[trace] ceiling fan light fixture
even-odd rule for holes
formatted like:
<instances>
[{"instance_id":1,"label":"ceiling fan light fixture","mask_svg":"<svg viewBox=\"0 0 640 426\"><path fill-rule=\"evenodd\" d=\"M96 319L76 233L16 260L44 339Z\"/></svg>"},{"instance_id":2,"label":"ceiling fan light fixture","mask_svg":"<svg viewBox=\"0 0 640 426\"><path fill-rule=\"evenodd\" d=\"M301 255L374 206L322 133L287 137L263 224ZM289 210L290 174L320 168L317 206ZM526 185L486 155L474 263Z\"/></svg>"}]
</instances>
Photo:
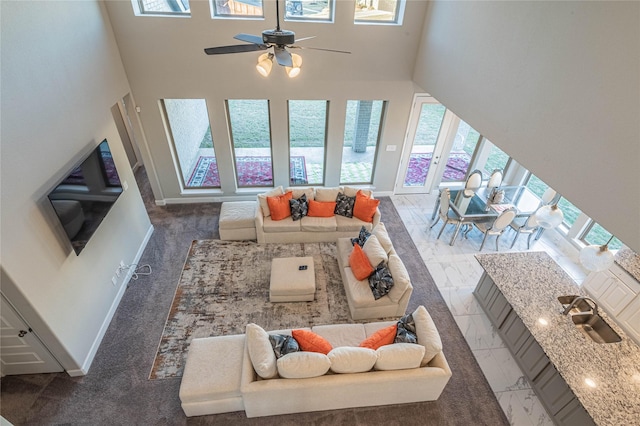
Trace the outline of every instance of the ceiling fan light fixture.
<instances>
[{"instance_id":1,"label":"ceiling fan light fixture","mask_svg":"<svg viewBox=\"0 0 640 426\"><path fill-rule=\"evenodd\" d=\"M294 78L298 76L300 74L302 62L302 58L300 55L293 53L295 54L291 54L292 59L293 67L285 67L286 72L289 78Z\"/></svg>"},{"instance_id":2,"label":"ceiling fan light fixture","mask_svg":"<svg viewBox=\"0 0 640 426\"><path fill-rule=\"evenodd\" d=\"M273 64L273 59L274 55L271 53L264 53L258 57L258 62L256 66L257 71L263 76L266 77L270 74Z\"/></svg>"}]
</instances>

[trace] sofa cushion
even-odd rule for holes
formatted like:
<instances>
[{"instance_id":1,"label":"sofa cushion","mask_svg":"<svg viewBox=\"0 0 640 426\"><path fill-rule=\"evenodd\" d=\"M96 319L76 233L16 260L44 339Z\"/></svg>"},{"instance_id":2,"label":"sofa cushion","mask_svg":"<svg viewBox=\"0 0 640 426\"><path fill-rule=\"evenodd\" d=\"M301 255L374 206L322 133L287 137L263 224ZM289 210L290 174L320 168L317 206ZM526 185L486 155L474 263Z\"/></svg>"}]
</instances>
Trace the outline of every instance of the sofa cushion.
<instances>
[{"instance_id":1,"label":"sofa cushion","mask_svg":"<svg viewBox=\"0 0 640 426\"><path fill-rule=\"evenodd\" d=\"M299 199L303 194L306 195L306 200L310 200L314 199L314 195L315 191L313 187L287 187L284 192L289 192L290 190L293 194L293 199Z\"/></svg>"},{"instance_id":2,"label":"sofa cushion","mask_svg":"<svg viewBox=\"0 0 640 426\"><path fill-rule=\"evenodd\" d=\"M362 249L368 258L371 265L375 267L382 262L387 262L388 258L387 254L375 235L371 235L366 241Z\"/></svg>"},{"instance_id":3,"label":"sofa cushion","mask_svg":"<svg viewBox=\"0 0 640 426\"><path fill-rule=\"evenodd\" d=\"M388 294L389 298L395 303L398 303L406 291L411 286L409 274L399 256L393 254L389 256L388 264L388 268L393 278L393 285Z\"/></svg>"},{"instance_id":4,"label":"sofa cushion","mask_svg":"<svg viewBox=\"0 0 640 426\"><path fill-rule=\"evenodd\" d=\"M369 197L361 190L356 193L356 203L355 201L353 216L357 218L366 222L373 222L373 217L379 205L380 201Z\"/></svg>"},{"instance_id":5,"label":"sofa cushion","mask_svg":"<svg viewBox=\"0 0 640 426\"><path fill-rule=\"evenodd\" d=\"M335 216L329 217L314 217L306 216L300 220L300 231L325 232L331 232L336 231L336 221Z\"/></svg>"},{"instance_id":6,"label":"sofa cushion","mask_svg":"<svg viewBox=\"0 0 640 426\"><path fill-rule=\"evenodd\" d=\"M289 200L293 199L292 198L292 192L287 192L277 196L267 196L267 202L271 215L272 220L277 221L282 220L286 218L291 216L291 210Z\"/></svg>"},{"instance_id":7,"label":"sofa cushion","mask_svg":"<svg viewBox=\"0 0 640 426\"><path fill-rule=\"evenodd\" d=\"M306 194L302 194L298 199L290 199L289 201L292 220L295 221L299 220L308 215L308 203Z\"/></svg>"},{"instance_id":8,"label":"sofa cushion","mask_svg":"<svg viewBox=\"0 0 640 426\"><path fill-rule=\"evenodd\" d=\"M322 202L335 202L339 192L343 189L340 187L336 187L334 188L316 188L315 195L315 200Z\"/></svg>"},{"instance_id":9,"label":"sofa cushion","mask_svg":"<svg viewBox=\"0 0 640 426\"><path fill-rule=\"evenodd\" d=\"M263 214L263 217L268 217L271 215L269 207L267 201L267 197L280 195L284 193L282 186L278 186L272 190L257 196L258 198L259 204Z\"/></svg>"},{"instance_id":10,"label":"sofa cushion","mask_svg":"<svg viewBox=\"0 0 640 426\"><path fill-rule=\"evenodd\" d=\"M388 255L390 254L393 249L393 245L386 228L384 223L380 222L372 229L372 234L376 236L378 240Z\"/></svg>"},{"instance_id":11,"label":"sofa cushion","mask_svg":"<svg viewBox=\"0 0 640 426\"><path fill-rule=\"evenodd\" d=\"M292 331L292 335L296 340L303 351L312 352L318 352L326 355L332 348L331 344L327 340L321 336L311 331L306 330L302 329L296 329Z\"/></svg>"},{"instance_id":12,"label":"sofa cushion","mask_svg":"<svg viewBox=\"0 0 640 426\"><path fill-rule=\"evenodd\" d=\"M270 379L277 376L276 356L270 342L268 333L261 327L253 323L249 323L246 327L246 341L250 359L254 369L259 376L265 379Z\"/></svg>"},{"instance_id":13,"label":"sofa cushion","mask_svg":"<svg viewBox=\"0 0 640 426\"><path fill-rule=\"evenodd\" d=\"M347 196L340 191L336 199L336 204L334 214L348 218L353 218L353 209L355 202L355 196L351 197Z\"/></svg>"},{"instance_id":14,"label":"sofa cushion","mask_svg":"<svg viewBox=\"0 0 640 426\"><path fill-rule=\"evenodd\" d=\"M331 361L327 355L321 353L311 352L294 352L282 357L277 360L277 367L279 375L284 378L295 379L318 377L327 373L331 365Z\"/></svg>"},{"instance_id":15,"label":"sofa cushion","mask_svg":"<svg viewBox=\"0 0 640 426\"><path fill-rule=\"evenodd\" d=\"M367 348L343 346L332 349L327 356L331 362L331 371L338 373L356 373L365 372L371 370L377 360L377 354L375 350Z\"/></svg>"},{"instance_id":16,"label":"sofa cushion","mask_svg":"<svg viewBox=\"0 0 640 426\"><path fill-rule=\"evenodd\" d=\"M313 200L309 200L308 217L333 217L336 204L336 201L328 201L322 202Z\"/></svg>"},{"instance_id":17,"label":"sofa cushion","mask_svg":"<svg viewBox=\"0 0 640 426\"><path fill-rule=\"evenodd\" d=\"M326 339L331 345L334 348L345 346L358 346L367 337L364 326L363 324L332 324L328 325L313 326L312 331Z\"/></svg>"},{"instance_id":18,"label":"sofa cushion","mask_svg":"<svg viewBox=\"0 0 640 426\"><path fill-rule=\"evenodd\" d=\"M424 355L425 349L423 346L409 343L397 343L392 345L383 346L377 349L377 360L374 366L375 370L395 370L416 368L420 367Z\"/></svg>"},{"instance_id":19,"label":"sofa cushion","mask_svg":"<svg viewBox=\"0 0 640 426\"><path fill-rule=\"evenodd\" d=\"M362 189L354 187L348 186L344 186L343 189L343 193L348 196L351 197L355 197L358 191L362 191L363 194L369 197L372 197L372 191L367 189Z\"/></svg>"},{"instance_id":20,"label":"sofa cushion","mask_svg":"<svg viewBox=\"0 0 640 426\"><path fill-rule=\"evenodd\" d=\"M297 342L291 335L281 334L269 334L269 339L274 351L276 358L280 358L288 353L299 352L300 348Z\"/></svg>"},{"instance_id":21,"label":"sofa cushion","mask_svg":"<svg viewBox=\"0 0 640 426\"><path fill-rule=\"evenodd\" d=\"M273 220L270 216L266 218L264 218L263 229L265 233L295 232L300 231L301 227L301 221L294 221L292 217L277 221Z\"/></svg>"},{"instance_id":22,"label":"sofa cushion","mask_svg":"<svg viewBox=\"0 0 640 426\"><path fill-rule=\"evenodd\" d=\"M421 365L424 366L436 355L442 351L442 343L437 329L431 317L424 306L420 305L412 314L415 322L418 344L425 347L425 353Z\"/></svg>"},{"instance_id":23,"label":"sofa cushion","mask_svg":"<svg viewBox=\"0 0 640 426\"><path fill-rule=\"evenodd\" d=\"M360 343L359 346L376 350L382 346L393 344L397 331L397 324L393 324L377 331Z\"/></svg>"},{"instance_id":24,"label":"sofa cushion","mask_svg":"<svg viewBox=\"0 0 640 426\"><path fill-rule=\"evenodd\" d=\"M345 267L344 271L347 282L345 286L345 291L349 293L351 296L352 303L358 308L371 307L378 307L384 305L389 305L393 304L389 298L385 297L378 300L375 300L369 286L368 280L357 280L354 275L350 267Z\"/></svg>"},{"instance_id":25,"label":"sofa cushion","mask_svg":"<svg viewBox=\"0 0 640 426\"><path fill-rule=\"evenodd\" d=\"M363 226L370 231L372 227L372 223L368 223L354 217L350 218L344 217L345 216L336 215L337 230L344 232L352 232L355 236Z\"/></svg>"},{"instance_id":26,"label":"sofa cushion","mask_svg":"<svg viewBox=\"0 0 640 426\"><path fill-rule=\"evenodd\" d=\"M383 261L377 265L372 274L368 277L369 285L373 294L375 300L377 300L387 295L394 286L394 281L392 276L388 268L386 263Z\"/></svg>"},{"instance_id":27,"label":"sofa cushion","mask_svg":"<svg viewBox=\"0 0 640 426\"><path fill-rule=\"evenodd\" d=\"M397 321L376 321L378 322L365 323L364 326L365 332L367 337L370 336L381 329L388 327L394 324L398 325L397 324Z\"/></svg>"},{"instance_id":28,"label":"sofa cushion","mask_svg":"<svg viewBox=\"0 0 640 426\"><path fill-rule=\"evenodd\" d=\"M361 247L363 247L366 241L371 234L371 232L369 232L365 226L362 226L359 232L357 237L353 238L351 238L351 243L354 245L358 245Z\"/></svg>"},{"instance_id":29,"label":"sofa cushion","mask_svg":"<svg viewBox=\"0 0 640 426\"><path fill-rule=\"evenodd\" d=\"M349 265L353 273L357 280L365 280L374 273L374 269L370 263L368 258L359 245L355 245L349 257Z\"/></svg>"}]
</instances>

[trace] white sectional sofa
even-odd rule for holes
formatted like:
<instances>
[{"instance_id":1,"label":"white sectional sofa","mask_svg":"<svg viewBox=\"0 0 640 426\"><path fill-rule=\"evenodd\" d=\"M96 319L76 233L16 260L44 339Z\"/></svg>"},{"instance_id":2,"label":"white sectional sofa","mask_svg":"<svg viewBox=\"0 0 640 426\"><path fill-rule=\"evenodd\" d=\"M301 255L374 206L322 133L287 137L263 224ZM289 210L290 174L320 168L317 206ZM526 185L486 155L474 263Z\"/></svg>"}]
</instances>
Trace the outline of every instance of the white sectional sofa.
<instances>
[{"instance_id":1,"label":"white sectional sofa","mask_svg":"<svg viewBox=\"0 0 640 426\"><path fill-rule=\"evenodd\" d=\"M221 413L243 409L248 417L254 417L313 411L437 400L452 374L442 350L442 345L437 329L426 309L421 306L413 312L418 343L394 343L375 350L375 366L365 371L354 373L318 372L310 360L320 360L324 368L337 366L339 358L331 354L356 353L353 348L378 331L396 323L392 321L363 324L341 324L314 326L310 330L326 339L333 348L327 355L311 352L290 353L277 360L270 343L262 352L255 349L260 344L252 328L247 327L247 334L196 339L192 340L180 388L180 396L185 414L189 416ZM282 378L283 365L299 359L302 363L294 370L305 378ZM275 378L262 379L256 371L256 367L262 374L265 369L275 368ZM292 335L292 330L269 331L269 334ZM342 358L342 365L355 365L354 360ZM420 350L417 360L415 356L416 348Z\"/></svg>"},{"instance_id":2,"label":"white sectional sofa","mask_svg":"<svg viewBox=\"0 0 640 426\"><path fill-rule=\"evenodd\" d=\"M354 197L359 189L350 187L320 188L304 188L294 187L284 189L280 186L269 192L258 195L257 206L255 216L255 223L257 242L264 243L335 242L338 238L353 236L358 233L362 226L370 230L380 222L380 210L376 209L372 222L366 222L354 217L350 218L338 215L330 217L311 217L307 216L295 221L291 217L281 220L272 220L266 200L267 196L276 196L289 191L293 191L293 198L297 199L304 193L308 200L325 202L336 200L336 196L341 192L350 197ZM364 191L372 197L371 191Z\"/></svg>"}]
</instances>

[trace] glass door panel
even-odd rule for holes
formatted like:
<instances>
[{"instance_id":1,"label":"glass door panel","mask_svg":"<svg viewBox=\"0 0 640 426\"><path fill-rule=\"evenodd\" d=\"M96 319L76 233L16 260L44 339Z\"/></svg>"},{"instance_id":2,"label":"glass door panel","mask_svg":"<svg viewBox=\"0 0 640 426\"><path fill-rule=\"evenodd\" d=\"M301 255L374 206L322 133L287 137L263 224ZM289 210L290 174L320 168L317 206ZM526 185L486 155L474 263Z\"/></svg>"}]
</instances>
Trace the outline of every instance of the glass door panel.
<instances>
[{"instance_id":1,"label":"glass door panel","mask_svg":"<svg viewBox=\"0 0 640 426\"><path fill-rule=\"evenodd\" d=\"M230 126L237 183L238 188L273 186L273 173L271 143L270 127L269 104L268 100L227 100L227 108Z\"/></svg>"},{"instance_id":2,"label":"glass door panel","mask_svg":"<svg viewBox=\"0 0 640 426\"><path fill-rule=\"evenodd\" d=\"M462 120L460 120L450 153L449 153L444 171L442 177L441 182L465 182L473 154L480 138L480 134L468 124Z\"/></svg>"},{"instance_id":3,"label":"glass door panel","mask_svg":"<svg viewBox=\"0 0 640 426\"><path fill-rule=\"evenodd\" d=\"M446 109L443 105L434 103L423 103L421 108L417 126L414 137L409 160L409 164L405 173L404 186L424 186L430 166L432 162L434 150L442 124Z\"/></svg>"}]
</instances>

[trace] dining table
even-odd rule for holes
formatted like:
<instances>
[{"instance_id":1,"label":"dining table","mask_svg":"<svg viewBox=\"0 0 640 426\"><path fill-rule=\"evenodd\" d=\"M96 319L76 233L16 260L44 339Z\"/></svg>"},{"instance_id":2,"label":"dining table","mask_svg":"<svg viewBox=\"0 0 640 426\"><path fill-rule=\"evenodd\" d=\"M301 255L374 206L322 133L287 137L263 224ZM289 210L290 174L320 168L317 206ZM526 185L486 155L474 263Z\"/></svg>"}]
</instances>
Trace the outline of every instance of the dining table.
<instances>
[{"instance_id":1,"label":"dining table","mask_svg":"<svg viewBox=\"0 0 640 426\"><path fill-rule=\"evenodd\" d=\"M462 226L470 226L475 222L487 222L495 220L503 211L512 208L516 208L516 217L523 217L527 218L536 212L543 204L542 200L526 186L506 186L497 188L503 192L504 196L500 202L494 203L491 198L491 194L492 190L486 187L482 187L472 192L463 189L457 190L450 190L450 208L459 220L451 240L450 245L454 244L457 237Z\"/></svg>"}]
</instances>

